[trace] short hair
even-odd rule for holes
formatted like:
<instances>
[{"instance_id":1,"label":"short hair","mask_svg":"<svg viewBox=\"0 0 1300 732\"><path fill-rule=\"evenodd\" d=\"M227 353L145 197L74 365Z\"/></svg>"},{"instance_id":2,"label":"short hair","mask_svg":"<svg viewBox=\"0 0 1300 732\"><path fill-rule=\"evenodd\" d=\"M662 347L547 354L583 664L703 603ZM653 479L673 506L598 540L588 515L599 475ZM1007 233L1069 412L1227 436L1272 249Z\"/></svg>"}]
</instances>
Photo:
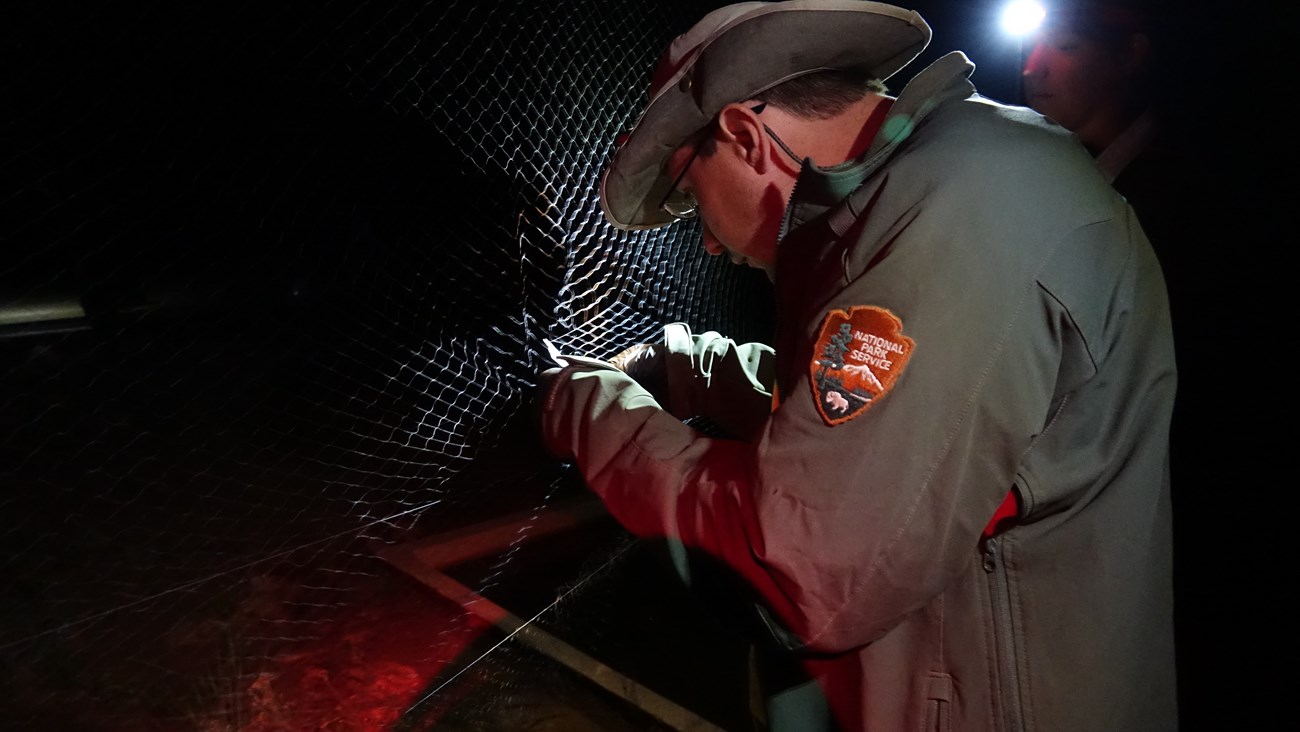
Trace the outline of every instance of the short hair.
<instances>
[{"instance_id":1,"label":"short hair","mask_svg":"<svg viewBox=\"0 0 1300 732\"><path fill-rule=\"evenodd\" d=\"M779 84L755 96L756 100L770 104L805 119L828 119L841 113L851 105L859 101L869 93L887 94L887 87L866 68L852 69L829 69L802 75Z\"/></svg>"},{"instance_id":2,"label":"short hair","mask_svg":"<svg viewBox=\"0 0 1300 732\"><path fill-rule=\"evenodd\" d=\"M774 106L806 119L827 119L837 115L870 93L886 94L888 90L884 83L865 69L827 69L802 75L781 83L754 96L754 100ZM699 154L704 157L710 157L716 149L711 133L718 121L716 116L706 127L695 133Z\"/></svg>"}]
</instances>

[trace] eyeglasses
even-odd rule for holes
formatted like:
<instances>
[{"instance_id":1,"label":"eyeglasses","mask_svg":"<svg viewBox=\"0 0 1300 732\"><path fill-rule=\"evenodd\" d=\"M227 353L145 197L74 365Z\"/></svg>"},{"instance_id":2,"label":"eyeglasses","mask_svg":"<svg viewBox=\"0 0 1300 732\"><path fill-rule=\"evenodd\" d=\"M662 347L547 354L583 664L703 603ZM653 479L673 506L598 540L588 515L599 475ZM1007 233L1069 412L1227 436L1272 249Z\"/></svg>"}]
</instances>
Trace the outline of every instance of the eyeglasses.
<instances>
[{"instance_id":1,"label":"eyeglasses","mask_svg":"<svg viewBox=\"0 0 1300 732\"><path fill-rule=\"evenodd\" d=\"M678 220L690 220L698 217L698 203L693 193L679 191L678 186L699 154L701 140L697 139L692 152L685 165L673 181L659 205L659 209Z\"/></svg>"},{"instance_id":2,"label":"eyeglasses","mask_svg":"<svg viewBox=\"0 0 1300 732\"><path fill-rule=\"evenodd\" d=\"M698 217L698 202L693 193L680 191L678 186L699 154L700 144L708 130L716 121L716 117L707 129L698 135L691 155L672 183L659 205L660 210L679 220L690 220ZM764 123L763 129L796 164L802 165L803 161ZM752 112L760 115L768 103L763 102L751 108Z\"/></svg>"}]
</instances>

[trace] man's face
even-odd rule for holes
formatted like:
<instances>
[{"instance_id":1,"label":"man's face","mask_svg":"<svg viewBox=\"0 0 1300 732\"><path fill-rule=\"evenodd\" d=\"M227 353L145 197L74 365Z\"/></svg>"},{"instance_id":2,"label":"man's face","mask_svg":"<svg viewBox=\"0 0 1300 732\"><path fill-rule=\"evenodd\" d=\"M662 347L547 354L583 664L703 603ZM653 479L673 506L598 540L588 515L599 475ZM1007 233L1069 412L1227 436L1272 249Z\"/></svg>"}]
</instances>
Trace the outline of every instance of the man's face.
<instances>
[{"instance_id":1,"label":"man's face","mask_svg":"<svg viewBox=\"0 0 1300 732\"><path fill-rule=\"evenodd\" d=\"M670 173L679 173L690 163L678 185L679 190L693 195L697 202L704 247L710 255L725 254L735 263L763 269L771 276L776 258L777 236L786 203L783 196L769 185L733 146L718 144L710 154L701 153L691 160L697 141L693 139L675 151L668 161Z\"/></svg>"},{"instance_id":2,"label":"man's face","mask_svg":"<svg viewBox=\"0 0 1300 732\"><path fill-rule=\"evenodd\" d=\"M1078 133L1084 130L1097 113L1116 103L1124 87L1123 67L1118 52L1080 34L1066 30L1047 30L1037 41L1023 68L1023 78L1027 104L1067 129Z\"/></svg>"}]
</instances>

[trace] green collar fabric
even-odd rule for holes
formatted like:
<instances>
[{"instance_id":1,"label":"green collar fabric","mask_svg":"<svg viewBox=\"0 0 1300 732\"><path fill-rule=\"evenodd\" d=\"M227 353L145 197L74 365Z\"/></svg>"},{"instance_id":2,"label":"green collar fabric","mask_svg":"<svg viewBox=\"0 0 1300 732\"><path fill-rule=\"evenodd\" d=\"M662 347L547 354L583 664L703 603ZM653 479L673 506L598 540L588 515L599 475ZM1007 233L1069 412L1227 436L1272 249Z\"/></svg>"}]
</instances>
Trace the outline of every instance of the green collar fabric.
<instances>
[{"instance_id":1,"label":"green collar fabric","mask_svg":"<svg viewBox=\"0 0 1300 732\"><path fill-rule=\"evenodd\" d=\"M955 98L967 98L976 92L969 78L975 67L961 51L954 51L942 57L922 71L907 84L896 100L868 150L859 158L829 167L820 167L813 164L810 158L805 158L785 214L778 241L783 240L788 232L840 205L873 173L881 167L910 135L927 115L942 103Z\"/></svg>"}]
</instances>

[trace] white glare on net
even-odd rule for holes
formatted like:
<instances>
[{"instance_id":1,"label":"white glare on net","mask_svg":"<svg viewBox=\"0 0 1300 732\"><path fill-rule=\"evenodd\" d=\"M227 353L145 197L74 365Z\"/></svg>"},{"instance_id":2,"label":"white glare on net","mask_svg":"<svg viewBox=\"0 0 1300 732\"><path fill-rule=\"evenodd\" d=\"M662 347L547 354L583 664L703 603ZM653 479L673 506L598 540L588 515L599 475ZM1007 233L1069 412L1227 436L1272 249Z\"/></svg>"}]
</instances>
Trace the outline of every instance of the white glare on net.
<instances>
[{"instance_id":1,"label":"white glare on net","mask_svg":"<svg viewBox=\"0 0 1300 732\"><path fill-rule=\"evenodd\" d=\"M1046 12L1043 4L1034 0L1012 0L1004 6L1001 17L1001 24L1004 31L1013 36L1025 36L1036 30L1044 18Z\"/></svg>"}]
</instances>

